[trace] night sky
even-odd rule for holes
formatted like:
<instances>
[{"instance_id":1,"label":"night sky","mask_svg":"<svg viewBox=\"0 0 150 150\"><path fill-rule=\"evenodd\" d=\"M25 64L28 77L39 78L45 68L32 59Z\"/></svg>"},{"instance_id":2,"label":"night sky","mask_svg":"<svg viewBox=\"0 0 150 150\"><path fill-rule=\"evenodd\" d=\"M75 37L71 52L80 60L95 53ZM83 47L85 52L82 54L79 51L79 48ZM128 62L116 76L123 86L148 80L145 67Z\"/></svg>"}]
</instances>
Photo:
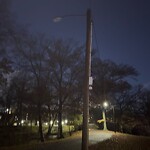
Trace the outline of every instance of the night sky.
<instances>
[{"instance_id":1,"label":"night sky","mask_svg":"<svg viewBox=\"0 0 150 150\"><path fill-rule=\"evenodd\" d=\"M82 43L85 43L86 27L86 17L72 17L64 18L60 23L55 23L51 20L56 16L73 15L80 15L85 14L88 7L92 8L92 13L96 35L97 39L93 36L93 47L97 49L96 40L98 44L98 55L103 59L109 59L113 61L118 63L122 63L131 65L137 69L140 74L138 78L139 81L134 83L142 83L146 85L150 84L150 44L150 0L91 0L90 4L89 0L12 0L12 11L16 14L16 18L18 22L29 27L30 31L34 33L42 32L43 33L50 37L60 38L71 38Z\"/></svg>"}]
</instances>

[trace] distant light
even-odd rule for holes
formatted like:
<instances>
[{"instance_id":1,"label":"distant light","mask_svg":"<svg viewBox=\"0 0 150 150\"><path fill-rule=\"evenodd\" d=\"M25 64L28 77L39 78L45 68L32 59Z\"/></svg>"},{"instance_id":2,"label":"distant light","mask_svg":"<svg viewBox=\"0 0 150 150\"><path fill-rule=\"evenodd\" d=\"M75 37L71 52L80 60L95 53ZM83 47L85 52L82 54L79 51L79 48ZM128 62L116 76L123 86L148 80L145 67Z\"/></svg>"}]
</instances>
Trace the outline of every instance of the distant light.
<instances>
[{"instance_id":1,"label":"distant light","mask_svg":"<svg viewBox=\"0 0 150 150\"><path fill-rule=\"evenodd\" d=\"M103 105L105 108L108 107L108 102L104 102Z\"/></svg>"},{"instance_id":2,"label":"distant light","mask_svg":"<svg viewBox=\"0 0 150 150\"><path fill-rule=\"evenodd\" d=\"M21 120L21 124L25 123L24 122L24 120Z\"/></svg>"},{"instance_id":3,"label":"distant light","mask_svg":"<svg viewBox=\"0 0 150 150\"><path fill-rule=\"evenodd\" d=\"M39 121L37 121L37 125L39 125Z\"/></svg>"},{"instance_id":4,"label":"distant light","mask_svg":"<svg viewBox=\"0 0 150 150\"><path fill-rule=\"evenodd\" d=\"M67 118L65 121L65 124L69 123L68 122Z\"/></svg>"},{"instance_id":5,"label":"distant light","mask_svg":"<svg viewBox=\"0 0 150 150\"><path fill-rule=\"evenodd\" d=\"M47 126L48 124L46 121L45 125Z\"/></svg>"},{"instance_id":6,"label":"distant light","mask_svg":"<svg viewBox=\"0 0 150 150\"><path fill-rule=\"evenodd\" d=\"M64 121L62 121L62 125L64 125Z\"/></svg>"},{"instance_id":7,"label":"distant light","mask_svg":"<svg viewBox=\"0 0 150 150\"><path fill-rule=\"evenodd\" d=\"M17 123L12 124L15 126L17 126Z\"/></svg>"},{"instance_id":8,"label":"distant light","mask_svg":"<svg viewBox=\"0 0 150 150\"><path fill-rule=\"evenodd\" d=\"M10 110L7 108L6 111L7 112Z\"/></svg>"},{"instance_id":9,"label":"distant light","mask_svg":"<svg viewBox=\"0 0 150 150\"><path fill-rule=\"evenodd\" d=\"M11 108L8 113L11 114L12 114Z\"/></svg>"},{"instance_id":10,"label":"distant light","mask_svg":"<svg viewBox=\"0 0 150 150\"><path fill-rule=\"evenodd\" d=\"M51 126L53 123L52 119L50 122Z\"/></svg>"},{"instance_id":11,"label":"distant light","mask_svg":"<svg viewBox=\"0 0 150 150\"><path fill-rule=\"evenodd\" d=\"M31 123L29 121L28 126L31 126Z\"/></svg>"}]
</instances>

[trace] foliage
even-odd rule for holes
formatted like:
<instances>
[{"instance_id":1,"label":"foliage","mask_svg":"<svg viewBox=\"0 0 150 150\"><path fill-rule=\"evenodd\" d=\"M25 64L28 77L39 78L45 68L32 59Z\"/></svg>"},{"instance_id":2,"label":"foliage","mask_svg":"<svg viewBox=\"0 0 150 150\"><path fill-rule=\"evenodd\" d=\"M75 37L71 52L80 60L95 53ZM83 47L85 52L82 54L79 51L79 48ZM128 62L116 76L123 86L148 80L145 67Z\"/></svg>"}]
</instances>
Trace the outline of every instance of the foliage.
<instances>
[{"instance_id":1,"label":"foliage","mask_svg":"<svg viewBox=\"0 0 150 150\"><path fill-rule=\"evenodd\" d=\"M79 115L80 114L76 114L74 115L70 118L71 120L71 124L74 125L75 129L75 131L81 130L82 126L82 124L83 118L81 114Z\"/></svg>"}]
</instances>

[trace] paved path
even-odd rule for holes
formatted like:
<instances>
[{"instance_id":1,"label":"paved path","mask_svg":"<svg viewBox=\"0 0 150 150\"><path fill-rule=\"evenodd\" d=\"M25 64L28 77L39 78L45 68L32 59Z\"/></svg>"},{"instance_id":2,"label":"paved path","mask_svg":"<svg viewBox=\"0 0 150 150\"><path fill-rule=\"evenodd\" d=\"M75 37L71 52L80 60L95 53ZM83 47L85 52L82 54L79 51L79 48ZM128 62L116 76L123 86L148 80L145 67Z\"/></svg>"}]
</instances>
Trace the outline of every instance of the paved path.
<instances>
[{"instance_id":1,"label":"paved path","mask_svg":"<svg viewBox=\"0 0 150 150\"><path fill-rule=\"evenodd\" d=\"M54 142L46 143L37 145L35 148L35 150L81 150L81 132L77 133L79 134L74 135L71 137L64 139ZM90 144L94 144L101 141L111 138L111 137L113 134L113 132L108 131L94 130L90 130L89 135L89 140Z\"/></svg>"},{"instance_id":2,"label":"paved path","mask_svg":"<svg viewBox=\"0 0 150 150\"><path fill-rule=\"evenodd\" d=\"M101 141L107 140L107 139L111 138L114 133L114 132L109 131L95 130L91 130L89 133L89 144L95 144Z\"/></svg>"}]
</instances>

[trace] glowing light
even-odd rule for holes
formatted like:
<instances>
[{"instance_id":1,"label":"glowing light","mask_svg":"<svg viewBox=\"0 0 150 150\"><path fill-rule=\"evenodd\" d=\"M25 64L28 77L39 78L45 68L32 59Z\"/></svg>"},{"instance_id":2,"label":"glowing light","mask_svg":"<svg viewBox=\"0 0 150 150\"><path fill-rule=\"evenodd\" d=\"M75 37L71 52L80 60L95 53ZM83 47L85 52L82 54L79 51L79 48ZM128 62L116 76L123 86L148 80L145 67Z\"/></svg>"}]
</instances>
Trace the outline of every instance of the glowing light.
<instances>
[{"instance_id":1,"label":"glowing light","mask_svg":"<svg viewBox=\"0 0 150 150\"><path fill-rule=\"evenodd\" d=\"M37 121L37 125L39 125L39 121Z\"/></svg>"},{"instance_id":2,"label":"glowing light","mask_svg":"<svg viewBox=\"0 0 150 150\"><path fill-rule=\"evenodd\" d=\"M52 119L50 122L51 126L53 123Z\"/></svg>"},{"instance_id":3,"label":"glowing light","mask_svg":"<svg viewBox=\"0 0 150 150\"><path fill-rule=\"evenodd\" d=\"M64 125L64 121L62 121L62 125Z\"/></svg>"},{"instance_id":4,"label":"glowing light","mask_svg":"<svg viewBox=\"0 0 150 150\"><path fill-rule=\"evenodd\" d=\"M10 110L7 108L6 111L7 112Z\"/></svg>"},{"instance_id":5,"label":"glowing light","mask_svg":"<svg viewBox=\"0 0 150 150\"><path fill-rule=\"evenodd\" d=\"M104 102L103 105L105 108L108 107L108 103L106 102Z\"/></svg>"},{"instance_id":6,"label":"glowing light","mask_svg":"<svg viewBox=\"0 0 150 150\"><path fill-rule=\"evenodd\" d=\"M67 118L65 121L65 124L69 123L68 122Z\"/></svg>"},{"instance_id":7,"label":"glowing light","mask_svg":"<svg viewBox=\"0 0 150 150\"><path fill-rule=\"evenodd\" d=\"M14 126L17 126L17 123L14 123Z\"/></svg>"}]
</instances>

